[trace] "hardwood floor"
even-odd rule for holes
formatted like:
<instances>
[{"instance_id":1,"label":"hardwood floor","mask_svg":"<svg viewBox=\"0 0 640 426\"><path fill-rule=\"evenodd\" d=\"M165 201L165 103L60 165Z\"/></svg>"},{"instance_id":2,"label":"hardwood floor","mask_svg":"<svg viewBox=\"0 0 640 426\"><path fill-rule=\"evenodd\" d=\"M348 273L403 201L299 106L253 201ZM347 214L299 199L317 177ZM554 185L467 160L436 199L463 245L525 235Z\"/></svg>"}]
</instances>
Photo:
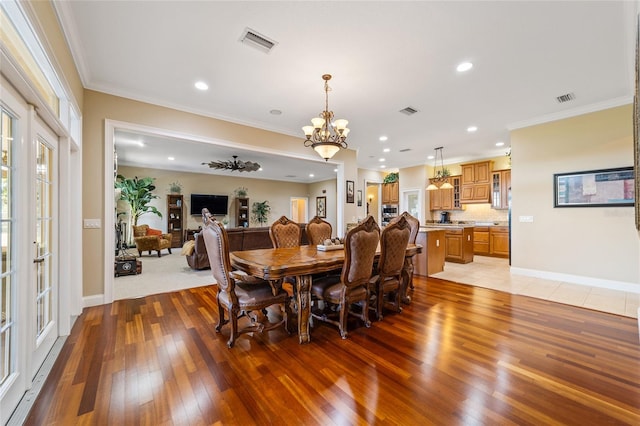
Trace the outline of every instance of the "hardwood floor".
<instances>
[{"instance_id":1,"label":"hardwood floor","mask_svg":"<svg viewBox=\"0 0 640 426\"><path fill-rule=\"evenodd\" d=\"M299 345L296 335L288 336L282 329L240 336L233 349L227 349L228 327L218 334L214 330L217 319L215 288L210 286L128 300L86 309L78 320L27 420L27 425L116 424L146 425L225 424L521 424L640 424L640 349L637 320L562 304L439 280L416 277L412 301L401 314L387 313L382 322L374 322L369 330L355 321L349 325L349 338L342 341L336 328L326 324L315 324L310 345ZM270 311L272 320L279 314Z\"/></svg>"}]
</instances>

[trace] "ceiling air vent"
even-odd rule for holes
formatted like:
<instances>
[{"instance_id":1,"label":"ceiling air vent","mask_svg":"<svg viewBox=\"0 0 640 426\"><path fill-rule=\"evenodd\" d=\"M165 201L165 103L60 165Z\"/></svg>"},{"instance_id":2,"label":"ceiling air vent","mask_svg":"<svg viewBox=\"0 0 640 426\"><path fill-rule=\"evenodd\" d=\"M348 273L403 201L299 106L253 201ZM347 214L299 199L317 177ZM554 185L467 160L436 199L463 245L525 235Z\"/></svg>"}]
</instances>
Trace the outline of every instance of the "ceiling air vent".
<instances>
[{"instance_id":1,"label":"ceiling air vent","mask_svg":"<svg viewBox=\"0 0 640 426\"><path fill-rule=\"evenodd\" d=\"M407 148L399 150L399 152L407 152L412 150L410 148Z\"/></svg>"},{"instance_id":2,"label":"ceiling air vent","mask_svg":"<svg viewBox=\"0 0 640 426\"><path fill-rule=\"evenodd\" d=\"M266 53L269 53L273 47L278 43L264 36L249 28L245 28L245 29L240 39L241 42L245 44L256 48Z\"/></svg>"},{"instance_id":3,"label":"ceiling air vent","mask_svg":"<svg viewBox=\"0 0 640 426\"><path fill-rule=\"evenodd\" d=\"M418 112L418 110L414 108L409 106L399 111L402 113L408 115L412 115Z\"/></svg>"},{"instance_id":4,"label":"ceiling air vent","mask_svg":"<svg viewBox=\"0 0 640 426\"><path fill-rule=\"evenodd\" d=\"M556 99L558 103L563 103L568 102L575 99L575 94L573 93L568 93L557 97Z\"/></svg>"}]
</instances>

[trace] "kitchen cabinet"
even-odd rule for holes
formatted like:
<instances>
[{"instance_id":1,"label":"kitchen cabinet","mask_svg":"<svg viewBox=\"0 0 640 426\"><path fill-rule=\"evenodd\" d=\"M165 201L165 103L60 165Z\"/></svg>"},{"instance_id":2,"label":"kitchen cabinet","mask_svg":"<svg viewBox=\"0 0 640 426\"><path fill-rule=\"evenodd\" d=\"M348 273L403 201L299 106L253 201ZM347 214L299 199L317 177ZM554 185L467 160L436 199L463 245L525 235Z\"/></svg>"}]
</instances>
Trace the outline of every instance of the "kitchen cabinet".
<instances>
[{"instance_id":1,"label":"kitchen cabinet","mask_svg":"<svg viewBox=\"0 0 640 426\"><path fill-rule=\"evenodd\" d=\"M492 203L492 208L497 209L509 209L509 203L511 183L511 172L510 168L505 170L492 171L492 191L491 195Z\"/></svg>"},{"instance_id":2,"label":"kitchen cabinet","mask_svg":"<svg viewBox=\"0 0 640 426\"><path fill-rule=\"evenodd\" d=\"M414 275L423 276L428 276L443 271L445 262L445 231L440 229L429 229L427 230L421 229L418 234L415 243L423 246L422 252L417 254L414 258Z\"/></svg>"},{"instance_id":3,"label":"kitchen cabinet","mask_svg":"<svg viewBox=\"0 0 640 426\"><path fill-rule=\"evenodd\" d=\"M249 198L240 197L236 197L235 202L235 218L237 227L249 227Z\"/></svg>"},{"instance_id":4,"label":"kitchen cabinet","mask_svg":"<svg viewBox=\"0 0 640 426\"><path fill-rule=\"evenodd\" d=\"M490 236L489 247L489 252L491 256L500 257L509 257L509 230L508 226L491 226L489 236Z\"/></svg>"},{"instance_id":5,"label":"kitchen cabinet","mask_svg":"<svg viewBox=\"0 0 640 426\"><path fill-rule=\"evenodd\" d=\"M483 255L487 256L509 258L509 226L476 226L474 229L474 253L477 255Z\"/></svg>"},{"instance_id":6,"label":"kitchen cabinet","mask_svg":"<svg viewBox=\"0 0 640 426\"><path fill-rule=\"evenodd\" d=\"M429 197L430 209L431 211L444 210L458 210L461 208L460 201L460 186L461 176L450 176L449 181L453 187L452 189L440 189L429 191Z\"/></svg>"},{"instance_id":7,"label":"kitchen cabinet","mask_svg":"<svg viewBox=\"0 0 640 426\"><path fill-rule=\"evenodd\" d=\"M445 260L450 262L461 263L468 263L473 261L474 249L473 227L464 227L460 228L445 229Z\"/></svg>"},{"instance_id":8,"label":"kitchen cabinet","mask_svg":"<svg viewBox=\"0 0 640 426\"><path fill-rule=\"evenodd\" d=\"M489 255L489 227L485 226L483 227L474 227L474 254L481 255Z\"/></svg>"},{"instance_id":9,"label":"kitchen cabinet","mask_svg":"<svg viewBox=\"0 0 640 426\"><path fill-rule=\"evenodd\" d=\"M489 203L491 198L491 183L492 161L484 161L482 162L470 163L461 165L462 171L460 202L463 204L478 203Z\"/></svg>"},{"instance_id":10,"label":"kitchen cabinet","mask_svg":"<svg viewBox=\"0 0 640 426\"><path fill-rule=\"evenodd\" d=\"M389 183L382 183L382 204L399 204L399 181Z\"/></svg>"},{"instance_id":11,"label":"kitchen cabinet","mask_svg":"<svg viewBox=\"0 0 640 426\"><path fill-rule=\"evenodd\" d=\"M172 235L171 248L178 248L182 247L184 241L183 240L184 210L183 195L179 194L169 194L167 197L167 212L166 216L167 224L167 232Z\"/></svg>"}]
</instances>

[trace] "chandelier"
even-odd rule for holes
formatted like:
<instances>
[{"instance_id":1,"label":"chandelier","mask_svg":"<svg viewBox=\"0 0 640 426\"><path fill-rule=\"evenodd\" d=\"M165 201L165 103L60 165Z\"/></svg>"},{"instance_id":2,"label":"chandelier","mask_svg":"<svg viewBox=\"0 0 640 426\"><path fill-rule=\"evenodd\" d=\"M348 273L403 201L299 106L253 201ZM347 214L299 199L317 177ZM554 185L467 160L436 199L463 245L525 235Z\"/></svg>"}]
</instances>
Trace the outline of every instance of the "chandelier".
<instances>
[{"instance_id":1,"label":"chandelier","mask_svg":"<svg viewBox=\"0 0 640 426\"><path fill-rule=\"evenodd\" d=\"M454 187L447 181L450 174L449 170L444 168L443 153L442 155L443 146L435 148L436 153L434 159L434 177L430 179L431 183L427 186L426 190L448 189L452 189ZM438 154L440 157L440 169L437 168Z\"/></svg>"},{"instance_id":2,"label":"chandelier","mask_svg":"<svg viewBox=\"0 0 640 426\"><path fill-rule=\"evenodd\" d=\"M203 165L207 165L211 168L217 169L221 169L234 171L245 172L258 171L261 166L257 163L249 161L245 161L237 160L238 156L234 155L232 161L213 161L206 163L207 162L200 163Z\"/></svg>"},{"instance_id":3,"label":"chandelier","mask_svg":"<svg viewBox=\"0 0 640 426\"><path fill-rule=\"evenodd\" d=\"M304 144L305 147L311 147L323 158L327 161L335 155L341 148L346 149L348 145L345 141L349 131L347 127L348 121L344 119L338 119L333 122L334 113L328 109L328 93L330 89L328 82L332 77L329 73L322 76L325 82L324 86L325 92L325 110L318 115L320 116L311 119L312 125L302 127L306 137Z\"/></svg>"}]
</instances>

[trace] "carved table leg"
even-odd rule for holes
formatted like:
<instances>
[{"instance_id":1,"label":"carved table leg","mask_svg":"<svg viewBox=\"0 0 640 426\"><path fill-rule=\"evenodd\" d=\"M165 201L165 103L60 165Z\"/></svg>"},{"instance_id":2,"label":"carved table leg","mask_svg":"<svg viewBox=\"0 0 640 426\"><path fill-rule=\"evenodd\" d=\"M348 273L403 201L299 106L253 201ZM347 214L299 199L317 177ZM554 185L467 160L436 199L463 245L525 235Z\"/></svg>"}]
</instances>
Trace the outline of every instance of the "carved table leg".
<instances>
[{"instance_id":1,"label":"carved table leg","mask_svg":"<svg viewBox=\"0 0 640 426\"><path fill-rule=\"evenodd\" d=\"M401 277L402 277L402 290L401 299L404 304L410 304L411 298L408 294L409 289L414 287L412 286L413 264L412 257L405 257L405 259Z\"/></svg>"},{"instance_id":2,"label":"carved table leg","mask_svg":"<svg viewBox=\"0 0 640 426\"><path fill-rule=\"evenodd\" d=\"M308 343L310 340L309 327L309 323L311 308L311 296L310 292L312 275L296 276L298 314L298 327L299 343Z\"/></svg>"}]
</instances>

